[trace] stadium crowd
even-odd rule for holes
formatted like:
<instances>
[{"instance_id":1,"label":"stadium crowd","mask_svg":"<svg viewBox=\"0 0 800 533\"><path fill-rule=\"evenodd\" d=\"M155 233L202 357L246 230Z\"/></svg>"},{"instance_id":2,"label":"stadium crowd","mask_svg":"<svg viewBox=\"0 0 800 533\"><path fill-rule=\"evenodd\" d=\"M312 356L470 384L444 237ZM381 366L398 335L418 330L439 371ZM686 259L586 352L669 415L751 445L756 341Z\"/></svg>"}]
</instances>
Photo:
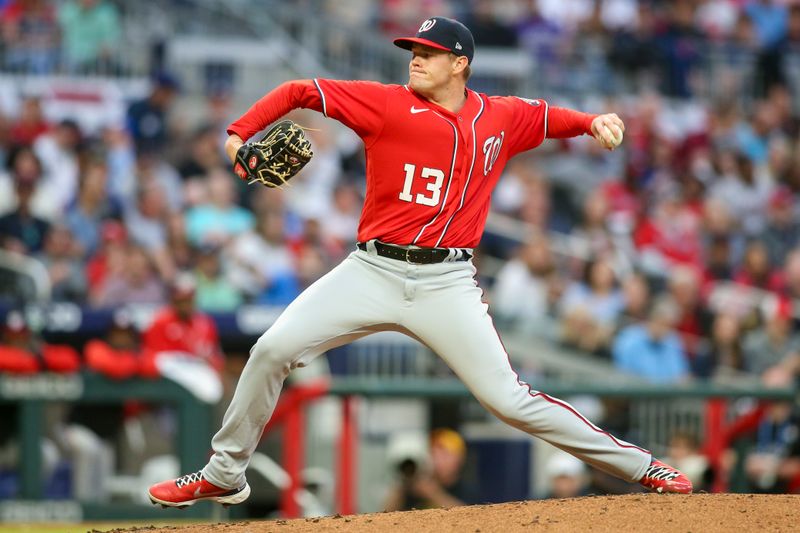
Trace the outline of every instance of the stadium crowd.
<instances>
[{"instance_id":1,"label":"stadium crowd","mask_svg":"<svg viewBox=\"0 0 800 533\"><path fill-rule=\"evenodd\" d=\"M489 302L499 324L609 359L622 370L652 382L671 383L744 374L760 376L765 384L789 384L800 375L800 128L793 50L800 41L800 4L775 0L576 1L474 1L466 12L460 3L441 0L386 0L362 11L340 2L327 2L330 13L354 25L375 21L388 36L415 32L420 19L431 13L459 15L473 31L479 46L515 47L529 51L553 88L576 86L582 72L602 73L608 91L583 97L590 111L615 110L626 122L625 144L615 152L604 152L587 138L547 144L512 161L495 194L494 212L524 224L531 237L519 244L490 229L478 252L506 260L498 272L484 273ZM220 94L209 96L204 123L190 132L176 127L175 106L182 85L172 74L158 71L146 98L128 104L125 126L88 134L75 120L50 121L37 95L23 95L20 109L0 109L0 249L34 257L48 269L53 299L95 308L114 308L133 303L166 305L182 272L192 274L197 307L206 312L232 312L244 303L285 305L353 249L363 191L364 162L358 141L317 116L303 113L316 155L308 167L282 191L251 187L236 180L222 151L224 128L236 115ZM115 1L6 0L0 3L5 71L47 74L63 64L72 73L104 60L111 64L120 41ZM753 477L772 480L771 490L800 473L800 445L781 436L784 426L798 427L796 411L776 408L761 420L758 437L770 454L796 457L781 476L769 478L754 460ZM19 315L10 315L3 328L6 337L18 328ZM595 50L585 63L575 63L576 51ZM560 103L556 93L532 95Z\"/></svg>"}]
</instances>

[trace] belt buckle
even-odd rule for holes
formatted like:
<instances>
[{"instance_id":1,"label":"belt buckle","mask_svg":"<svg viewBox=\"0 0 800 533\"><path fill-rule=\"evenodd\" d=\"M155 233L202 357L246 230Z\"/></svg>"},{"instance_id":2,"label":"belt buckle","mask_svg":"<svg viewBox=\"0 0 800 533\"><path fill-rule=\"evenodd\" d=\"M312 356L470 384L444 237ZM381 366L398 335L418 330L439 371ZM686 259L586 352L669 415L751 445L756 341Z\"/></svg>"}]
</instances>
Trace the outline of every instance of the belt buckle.
<instances>
[{"instance_id":1,"label":"belt buckle","mask_svg":"<svg viewBox=\"0 0 800 533\"><path fill-rule=\"evenodd\" d=\"M410 260L410 256L411 248L406 248L405 255L405 261L409 264L415 264Z\"/></svg>"}]
</instances>

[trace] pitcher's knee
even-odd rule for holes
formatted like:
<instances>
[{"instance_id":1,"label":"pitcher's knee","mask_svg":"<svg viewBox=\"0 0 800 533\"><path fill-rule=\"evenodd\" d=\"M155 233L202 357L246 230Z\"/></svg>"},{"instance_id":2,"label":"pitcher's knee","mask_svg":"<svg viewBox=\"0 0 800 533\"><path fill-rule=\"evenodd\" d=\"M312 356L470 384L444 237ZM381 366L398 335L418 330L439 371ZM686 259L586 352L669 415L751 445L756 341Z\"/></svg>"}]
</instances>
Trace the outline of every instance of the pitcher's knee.
<instances>
[{"instance_id":1,"label":"pitcher's knee","mask_svg":"<svg viewBox=\"0 0 800 533\"><path fill-rule=\"evenodd\" d=\"M291 368L292 358L294 354L289 353L277 343L273 342L265 336L262 336L252 347L250 351L250 359L271 371L281 371L288 374Z\"/></svg>"}]
</instances>

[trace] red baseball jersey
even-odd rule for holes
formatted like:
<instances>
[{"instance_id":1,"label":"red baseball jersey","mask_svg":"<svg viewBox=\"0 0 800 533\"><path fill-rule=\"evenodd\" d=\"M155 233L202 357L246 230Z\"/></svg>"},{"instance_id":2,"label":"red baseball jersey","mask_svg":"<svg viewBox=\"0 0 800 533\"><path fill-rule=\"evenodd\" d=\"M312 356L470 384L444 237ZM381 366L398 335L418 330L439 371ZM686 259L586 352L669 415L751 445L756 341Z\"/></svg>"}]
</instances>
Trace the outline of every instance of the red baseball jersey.
<instances>
[{"instance_id":1,"label":"red baseball jersey","mask_svg":"<svg viewBox=\"0 0 800 533\"><path fill-rule=\"evenodd\" d=\"M160 311L154 318L148 329L143 332L142 347L143 351L153 355L159 352L170 351L185 352L206 360L218 370L221 370L223 362L216 325L210 317L202 313L196 313L187 321L180 318L173 309L168 307Z\"/></svg>"},{"instance_id":2,"label":"red baseball jersey","mask_svg":"<svg viewBox=\"0 0 800 533\"><path fill-rule=\"evenodd\" d=\"M518 153L538 146L545 138L548 107L547 102L513 97L490 97L467 89L467 101L458 113L451 112L423 98L405 86L362 81L339 81L318 79L314 81L322 99L322 112L354 130L364 140L367 166L367 192L358 231L358 240L363 242L375 238L388 243L429 247L475 247L479 242L490 207L490 195L508 159Z\"/></svg>"},{"instance_id":3,"label":"red baseball jersey","mask_svg":"<svg viewBox=\"0 0 800 533\"><path fill-rule=\"evenodd\" d=\"M427 100L406 86L388 85L366 81L341 81L318 79L286 83L263 97L227 129L229 133L247 139L292 109L301 107L318 110L350 127L362 138L366 149L367 191L358 231L358 240L363 242L375 238L388 243L429 247L475 247L479 242L490 207L490 195L508 159L520 152L536 147L547 137L570 137L590 132L593 115L556 107L549 109L547 102L510 96L498 98L466 89L466 102L456 114Z\"/></svg>"}]
</instances>

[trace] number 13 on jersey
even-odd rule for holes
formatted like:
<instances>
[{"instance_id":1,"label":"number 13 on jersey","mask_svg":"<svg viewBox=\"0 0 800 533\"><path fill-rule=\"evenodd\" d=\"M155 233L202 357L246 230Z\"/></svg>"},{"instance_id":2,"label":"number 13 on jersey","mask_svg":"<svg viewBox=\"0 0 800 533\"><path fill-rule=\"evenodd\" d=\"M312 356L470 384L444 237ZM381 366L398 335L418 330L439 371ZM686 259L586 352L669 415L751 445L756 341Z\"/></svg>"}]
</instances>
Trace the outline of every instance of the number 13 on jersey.
<instances>
[{"instance_id":1,"label":"number 13 on jersey","mask_svg":"<svg viewBox=\"0 0 800 533\"><path fill-rule=\"evenodd\" d=\"M416 171L416 166L407 162L404 166L405 178L403 188L399 195L399 199L403 201L410 202L414 201L418 204L429 206L436 206L440 202L441 190L445 176L443 171L435 168L423 167L420 174L421 178L428 180L426 187L431 194L427 196L421 193L417 193L415 198L411 193L412 185Z\"/></svg>"}]
</instances>

